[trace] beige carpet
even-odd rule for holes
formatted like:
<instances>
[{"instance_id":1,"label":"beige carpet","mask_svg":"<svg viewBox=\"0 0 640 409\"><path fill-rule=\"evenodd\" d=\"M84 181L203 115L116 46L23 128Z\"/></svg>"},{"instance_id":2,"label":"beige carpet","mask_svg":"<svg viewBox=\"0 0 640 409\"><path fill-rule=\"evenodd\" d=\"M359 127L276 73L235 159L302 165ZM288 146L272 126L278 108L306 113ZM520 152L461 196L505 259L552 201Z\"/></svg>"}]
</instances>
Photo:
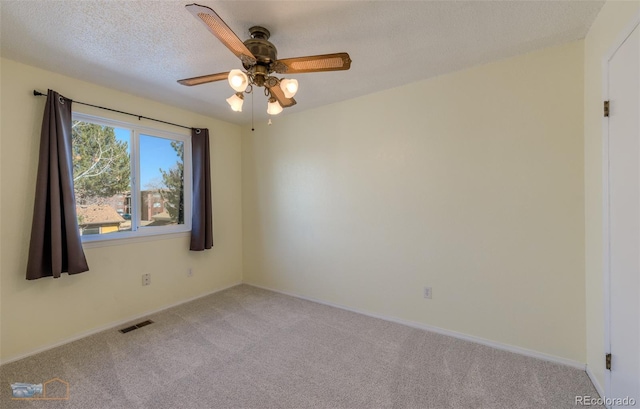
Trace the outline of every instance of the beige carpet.
<instances>
[{"instance_id":1,"label":"beige carpet","mask_svg":"<svg viewBox=\"0 0 640 409\"><path fill-rule=\"evenodd\" d=\"M15 408L209 408L485 408L489 409L546 408L573 408L576 395L598 395L583 371L404 326L244 285L149 316L156 323L125 334L109 330L40 354L0 367L0 408ZM10 382L40 383L56 377L69 383L69 401L11 400Z\"/></svg>"}]
</instances>

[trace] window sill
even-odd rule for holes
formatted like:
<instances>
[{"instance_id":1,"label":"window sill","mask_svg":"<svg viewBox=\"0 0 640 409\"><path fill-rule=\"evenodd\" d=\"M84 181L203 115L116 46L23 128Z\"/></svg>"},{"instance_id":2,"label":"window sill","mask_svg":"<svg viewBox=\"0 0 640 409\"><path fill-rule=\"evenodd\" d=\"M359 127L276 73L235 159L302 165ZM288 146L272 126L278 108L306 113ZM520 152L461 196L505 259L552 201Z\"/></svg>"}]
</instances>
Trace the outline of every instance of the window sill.
<instances>
[{"instance_id":1,"label":"window sill","mask_svg":"<svg viewBox=\"0 0 640 409\"><path fill-rule=\"evenodd\" d=\"M189 237L191 233L190 231L177 232L161 234L157 234L122 238L111 238L107 237L97 240L87 241L82 243L83 249L88 249L113 246L121 246L136 243L149 242L161 240L176 239L176 238Z\"/></svg>"}]
</instances>

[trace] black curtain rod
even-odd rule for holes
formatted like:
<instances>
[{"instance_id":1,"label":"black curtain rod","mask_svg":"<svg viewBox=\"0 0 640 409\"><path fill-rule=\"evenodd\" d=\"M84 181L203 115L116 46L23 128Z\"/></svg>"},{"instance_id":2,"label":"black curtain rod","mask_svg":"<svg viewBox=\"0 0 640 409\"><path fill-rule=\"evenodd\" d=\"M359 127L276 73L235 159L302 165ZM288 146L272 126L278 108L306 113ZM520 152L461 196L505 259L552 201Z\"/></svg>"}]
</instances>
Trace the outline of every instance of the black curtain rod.
<instances>
[{"instance_id":1,"label":"black curtain rod","mask_svg":"<svg viewBox=\"0 0 640 409\"><path fill-rule=\"evenodd\" d=\"M193 128L169 122L148 117L140 115L130 113L122 111L104 107L72 100L74 104L75 103L96 108L127 115L131 116L136 117L140 120L145 119L174 126L186 129L193 129ZM36 90L33 91L34 96L47 96L47 94L42 93Z\"/></svg>"}]
</instances>

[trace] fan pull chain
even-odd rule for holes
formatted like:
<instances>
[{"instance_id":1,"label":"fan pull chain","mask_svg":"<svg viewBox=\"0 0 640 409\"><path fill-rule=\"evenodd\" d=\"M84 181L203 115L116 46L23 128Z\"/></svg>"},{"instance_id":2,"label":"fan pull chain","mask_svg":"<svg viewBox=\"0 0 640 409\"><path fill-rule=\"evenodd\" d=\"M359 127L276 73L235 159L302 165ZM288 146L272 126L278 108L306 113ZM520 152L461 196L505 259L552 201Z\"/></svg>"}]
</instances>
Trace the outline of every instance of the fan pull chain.
<instances>
[{"instance_id":1,"label":"fan pull chain","mask_svg":"<svg viewBox=\"0 0 640 409\"><path fill-rule=\"evenodd\" d=\"M254 126L254 96L253 89L251 93L252 103L252 110L251 114L252 116L252 132L255 131Z\"/></svg>"}]
</instances>

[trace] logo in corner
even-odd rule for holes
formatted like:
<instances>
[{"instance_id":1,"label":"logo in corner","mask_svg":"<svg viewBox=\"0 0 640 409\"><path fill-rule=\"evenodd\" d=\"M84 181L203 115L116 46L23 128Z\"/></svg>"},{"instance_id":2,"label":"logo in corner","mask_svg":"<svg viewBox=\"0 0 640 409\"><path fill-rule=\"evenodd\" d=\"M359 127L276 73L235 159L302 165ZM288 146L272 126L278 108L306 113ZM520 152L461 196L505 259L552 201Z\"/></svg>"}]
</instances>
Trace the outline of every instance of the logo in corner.
<instances>
[{"instance_id":1,"label":"logo in corner","mask_svg":"<svg viewBox=\"0 0 640 409\"><path fill-rule=\"evenodd\" d=\"M30 398L37 394L42 394L43 390L43 384L16 383L11 384L12 393L14 398Z\"/></svg>"},{"instance_id":2,"label":"logo in corner","mask_svg":"<svg viewBox=\"0 0 640 409\"><path fill-rule=\"evenodd\" d=\"M14 383L10 384L12 390L13 400L69 400L69 383L59 378L54 378L40 384L22 383Z\"/></svg>"}]
</instances>

